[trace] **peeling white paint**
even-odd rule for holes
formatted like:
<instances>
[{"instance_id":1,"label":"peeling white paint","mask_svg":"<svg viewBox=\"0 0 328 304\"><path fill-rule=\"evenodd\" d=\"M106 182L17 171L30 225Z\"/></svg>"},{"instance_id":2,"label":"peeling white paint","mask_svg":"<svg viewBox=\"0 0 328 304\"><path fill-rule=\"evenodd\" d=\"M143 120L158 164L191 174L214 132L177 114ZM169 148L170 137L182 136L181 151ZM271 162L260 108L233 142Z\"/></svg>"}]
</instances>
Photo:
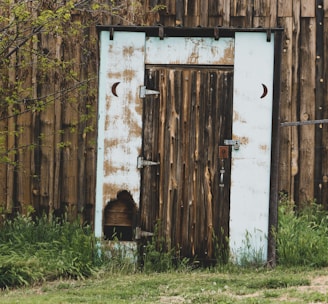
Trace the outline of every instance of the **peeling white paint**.
<instances>
[{"instance_id":1,"label":"peeling white paint","mask_svg":"<svg viewBox=\"0 0 328 304\"><path fill-rule=\"evenodd\" d=\"M140 172L137 168L137 158L141 151L142 139L142 101L139 97L139 88L144 82L145 33L115 32L113 41L109 39L108 32L102 31L100 39L100 59L98 113L98 146L96 199L95 232L96 237L102 237L102 215L104 205L110 200L116 197L118 191L127 190L131 193L136 203L139 204L140 188ZM111 91L114 84L119 82L115 91Z\"/></svg>"},{"instance_id":2,"label":"peeling white paint","mask_svg":"<svg viewBox=\"0 0 328 304\"><path fill-rule=\"evenodd\" d=\"M158 37L148 37L146 45L146 56L145 60L146 64L188 64L211 65L233 65L234 55L234 38L221 38L217 40L210 38L184 37L167 37L162 40Z\"/></svg>"},{"instance_id":3,"label":"peeling white paint","mask_svg":"<svg viewBox=\"0 0 328 304\"><path fill-rule=\"evenodd\" d=\"M236 32L235 38L221 38L217 40L210 38L172 37L161 39L157 37L146 37L144 32L114 32L114 40L109 40L109 32L102 30L100 40L99 108L97 176L95 229L96 237L102 237L102 214L105 203L116 196L118 190L123 189L130 191L137 204L139 203L140 187L140 173L137 167L137 158L141 150L142 128L142 102L138 95L140 85L143 85L145 64L234 65L233 139L239 139L241 143L240 149L232 152L230 226L230 248L238 260L243 249L248 246L254 252L258 252L264 261L267 256L267 239L269 212L270 168L272 110L273 66L274 42L273 35L270 43L266 41L266 32L258 33ZM267 97L261 98L263 91L262 83L266 85L269 91ZM112 92L113 85L117 82L116 92Z\"/></svg>"},{"instance_id":4,"label":"peeling white paint","mask_svg":"<svg viewBox=\"0 0 328 304\"><path fill-rule=\"evenodd\" d=\"M274 40L273 34L270 42L266 42L266 33L236 33L235 40L234 86L233 106L234 118L232 129L234 139L241 139L240 149L232 152L231 185L230 216L230 249L237 260L241 258L247 246L264 261L267 259L267 242L269 211L271 147L272 105L273 96L272 92L273 86ZM269 91L267 96L261 99L263 91L262 82L266 85Z\"/></svg>"}]
</instances>

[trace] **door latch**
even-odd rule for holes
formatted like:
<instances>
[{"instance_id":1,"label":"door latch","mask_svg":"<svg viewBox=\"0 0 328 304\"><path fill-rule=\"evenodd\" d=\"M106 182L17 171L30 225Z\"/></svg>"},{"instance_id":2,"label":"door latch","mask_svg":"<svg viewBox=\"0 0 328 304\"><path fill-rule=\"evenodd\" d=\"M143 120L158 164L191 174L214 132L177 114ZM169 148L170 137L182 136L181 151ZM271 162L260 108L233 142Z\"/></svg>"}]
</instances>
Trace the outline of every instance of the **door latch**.
<instances>
[{"instance_id":1,"label":"door latch","mask_svg":"<svg viewBox=\"0 0 328 304\"><path fill-rule=\"evenodd\" d=\"M160 164L161 163L153 161L147 160L145 160L143 156L138 156L137 161L137 168L140 169L146 166L155 166Z\"/></svg>"},{"instance_id":2,"label":"door latch","mask_svg":"<svg viewBox=\"0 0 328 304\"><path fill-rule=\"evenodd\" d=\"M224 141L224 145L226 145L233 146L234 150L239 150L240 146L240 140L225 139Z\"/></svg>"},{"instance_id":3,"label":"door latch","mask_svg":"<svg viewBox=\"0 0 328 304\"><path fill-rule=\"evenodd\" d=\"M160 92L159 91L147 89L146 86L140 86L139 96L140 98L144 98L149 95L156 95L156 96L160 95Z\"/></svg>"},{"instance_id":4,"label":"door latch","mask_svg":"<svg viewBox=\"0 0 328 304\"><path fill-rule=\"evenodd\" d=\"M225 187L224 186L224 181L225 167L224 163L225 163L224 159L221 159L220 177L219 186L221 188Z\"/></svg>"}]
</instances>

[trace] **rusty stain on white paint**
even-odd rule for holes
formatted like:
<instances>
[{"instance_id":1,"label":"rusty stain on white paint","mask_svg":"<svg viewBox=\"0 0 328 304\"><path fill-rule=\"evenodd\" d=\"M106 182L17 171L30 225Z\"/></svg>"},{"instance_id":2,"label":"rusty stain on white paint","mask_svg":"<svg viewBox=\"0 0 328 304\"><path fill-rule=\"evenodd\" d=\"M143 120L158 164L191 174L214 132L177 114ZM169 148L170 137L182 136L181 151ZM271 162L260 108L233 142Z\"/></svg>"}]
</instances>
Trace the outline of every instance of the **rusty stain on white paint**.
<instances>
[{"instance_id":1,"label":"rusty stain on white paint","mask_svg":"<svg viewBox=\"0 0 328 304\"><path fill-rule=\"evenodd\" d=\"M260 145L259 148L260 150L267 151L269 149L268 145L264 144L262 145Z\"/></svg>"},{"instance_id":2,"label":"rusty stain on white paint","mask_svg":"<svg viewBox=\"0 0 328 304\"><path fill-rule=\"evenodd\" d=\"M148 37L146 44L146 56L145 60L146 64L190 64L233 65L234 57L234 38L221 38L217 41L212 38L188 37L168 37L162 40L158 37Z\"/></svg>"},{"instance_id":3,"label":"rusty stain on white paint","mask_svg":"<svg viewBox=\"0 0 328 304\"><path fill-rule=\"evenodd\" d=\"M115 32L113 41L108 39L108 32L101 32L101 57L99 99L98 148L95 235L101 237L102 209L107 201L115 197L118 191L125 189L131 192L135 201L139 203L140 177L136 167L136 160L141 151L142 113L142 102L138 96L139 85L143 85L145 64L170 64L233 65L235 58L235 38L221 38L217 41L212 38L168 37L162 40L157 37L145 37L144 33L133 33ZM241 141L240 151L232 149L231 168L231 219L230 223L231 233L231 248L236 249L240 245L241 233L245 232L245 224L250 233L255 232L251 245L258 246L258 239L264 238L268 228L263 228L268 218L267 213L268 185L267 180L270 170L270 146L271 110L272 103L268 102L260 104L256 103L259 97L256 84L264 82L271 88L273 72L272 47L274 38L270 44L266 40L266 33L236 33L239 50L238 56L245 55L251 58L250 62L246 61L247 70L239 58L235 69L233 138ZM120 82L118 98L114 96L110 90L114 82ZM178 117L176 113L172 113L171 137L174 138L174 132ZM194 171L192 179L193 187L196 188L196 176ZM261 70L255 69L264 57L265 61L261 66ZM198 161L198 150L196 146L194 158ZM172 180L171 185L175 187L177 181ZM199 105L195 105L195 111L199 111ZM272 100L271 94L268 101ZM193 241L191 246L194 250Z\"/></svg>"},{"instance_id":4,"label":"rusty stain on white paint","mask_svg":"<svg viewBox=\"0 0 328 304\"><path fill-rule=\"evenodd\" d=\"M231 179L230 226L229 244L232 252L238 262L239 255L246 245L251 246L253 252L261 252L262 258L265 262L267 255L267 243L269 208L270 173L271 157L272 96L273 78L273 67L274 39L272 38L270 43L266 41L266 33L236 33L235 40L233 120L232 130L234 139L240 140L240 147L238 151L232 148ZM265 83L269 90L265 103L261 102L261 83ZM249 236L249 244L244 244L247 232Z\"/></svg>"},{"instance_id":5,"label":"rusty stain on white paint","mask_svg":"<svg viewBox=\"0 0 328 304\"><path fill-rule=\"evenodd\" d=\"M142 122L142 108L139 96L139 86L143 84L144 78L144 67L145 33L137 33L115 32L113 40L108 39L108 32L101 32L100 43L100 53L99 92L98 101L99 105L98 136L97 171L96 199L95 232L96 237L102 237L102 211L105 204L111 199L116 197L118 191L127 190L132 194L134 200L139 204L140 186L140 172L137 168L137 158L141 150ZM112 91L112 85L120 81L115 97Z\"/></svg>"},{"instance_id":6,"label":"rusty stain on white paint","mask_svg":"<svg viewBox=\"0 0 328 304\"><path fill-rule=\"evenodd\" d=\"M234 110L233 113L233 121L240 121L242 123L246 123L246 120L241 116L243 115Z\"/></svg>"}]
</instances>

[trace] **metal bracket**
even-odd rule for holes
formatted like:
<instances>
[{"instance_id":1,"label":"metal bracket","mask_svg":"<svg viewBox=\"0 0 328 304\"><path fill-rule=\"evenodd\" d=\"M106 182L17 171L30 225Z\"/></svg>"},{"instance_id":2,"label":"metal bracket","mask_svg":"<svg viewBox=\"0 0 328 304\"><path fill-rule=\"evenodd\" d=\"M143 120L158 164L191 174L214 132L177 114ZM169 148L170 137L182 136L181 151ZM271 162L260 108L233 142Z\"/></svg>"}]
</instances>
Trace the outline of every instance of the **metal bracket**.
<instances>
[{"instance_id":1,"label":"metal bracket","mask_svg":"<svg viewBox=\"0 0 328 304\"><path fill-rule=\"evenodd\" d=\"M214 30L214 36L215 40L219 40L220 36L220 32L219 27L215 27Z\"/></svg>"},{"instance_id":2,"label":"metal bracket","mask_svg":"<svg viewBox=\"0 0 328 304\"><path fill-rule=\"evenodd\" d=\"M163 40L164 38L164 27L161 25L159 28L159 34L160 40Z\"/></svg>"},{"instance_id":3,"label":"metal bracket","mask_svg":"<svg viewBox=\"0 0 328 304\"><path fill-rule=\"evenodd\" d=\"M110 40L113 40L114 38L114 30L115 29L111 28L109 33L110 35Z\"/></svg>"},{"instance_id":4,"label":"metal bracket","mask_svg":"<svg viewBox=\"0 0 328 304\"><path fill-rule=\"evenodd\" d=\"M141 228L140 227L136 227L135 232L135 240L139 240L143 237L149 237L154 235L154 233L141 230Z\"/></svg>"},{"instance_id":5,"label":"metal bracket","mask_svg":"<svg viewBox=\"0 0 328 304\"><path fill-rule=\"evenodd\" d=\"M157 95L157 97L160 93L159 91L147 89L146 86L140 86L139 96L140 98L144 98L149 95Z\"/></svg>"},{"instance_id":6,"label":"metal bracket","mask_svg":"<svg viewBox=\"0 0 328 304\"><path fill-rule=\"evenodd\" d=\"M267 42L271 42L271 29L267 29L266 33L267 37L266 40Z\"/></svg>"},{"instance_id":7,"label":"metal bracket","mask_svg":"<svg viewBox=\"0 0 328 304\"><path fill-rule=\"evenodd\" d=\"M234 150L239 150L240 146L240 140L225 139L224 142L225 145L233 146Z\"/></svg>"},{"instance_id":8,"label":"metal bracket","mask_svg":"<svg viewBox=\"0 0 328 304\"><path fill-rule=\"evenodd\" d=\"M145 160L143 156L138 156L137 161L137 168L140 169L141 169L146 166L155 166L160 164L159 162L149 161L150 160Z\"/></svg>"}]
</instances>

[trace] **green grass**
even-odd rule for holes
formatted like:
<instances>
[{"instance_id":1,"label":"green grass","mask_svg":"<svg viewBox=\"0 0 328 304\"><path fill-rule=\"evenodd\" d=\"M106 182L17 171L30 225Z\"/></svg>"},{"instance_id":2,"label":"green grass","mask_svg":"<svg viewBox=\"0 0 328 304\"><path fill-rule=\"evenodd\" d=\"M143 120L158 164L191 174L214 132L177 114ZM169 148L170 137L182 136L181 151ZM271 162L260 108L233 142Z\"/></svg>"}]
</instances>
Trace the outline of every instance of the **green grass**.
<instances>
[{"instance_id":1,"label":"green grass","mask_svg":"<svg viewBox=\"0 0 328 304\"><path fill-rule=\"evenodd\" d=\"M303 266L324 267L328 267L328 215L327 211L322 210L320 205L312 203L300 211L294 211L294 205L287 200L281 200L279 208L279 224L276 237L277 239L278 261L279 265L292 266Z\"/></svg>"},{"instance_id":2,"label":"green grass","mask_svg":"<svg viewBox=\"0 0 328 304\"><path fill-rule=\"evenodd\" d=\"M143 246L143 268L138 267L129 248L117 242L97 247L92 230L77 222L71 223L64 221L50 220L46 217L35 220L28 216L19 216L13 220L4 222L0 229L0 289L0 303L143 303L328 303L326 292L328 281L327 269L328 265L328 214L313 203L300 212L295 212L293 206L288 201L281 201L279 211L279 227L276 233L277 243L278 267L270 270L265 268L258 263L248 263L244 265L219 264L215 267L199 269L195 269L192 261L180 257L175 254L164 250L164 243L155 238ZM247 258L256 262L256 257L251 254Z\"/></svg>"},{"instance_id":3,"label":"green grass","mask_svg":"<svg viewBox=\"0 0 328 304\"><path fill-rule=\"evenodd\" d=\"M93 232L89 227L84 227L77 222L71 223L64 221L54 220L50 220L46 217L34 220L29 216L19 216L12 220L4 222L0 229L0 288L32 284L39 281L52 280L59 278L82 278L90 276L93 272L97 263L95 256Z\"/></svg>"},{"instance_id":4,"label":"green grass","mask_svg":"<svg viewBox=\"0 0 328 304\"><path fill-rule=\"evenodd\" d=\"M1 303L110 303L116 304L125 303L293 303L328 302L328 297L325 292L324 279L322 286L311 286L311 279L325 274L327 270L299 269L278 268L274 270L258 269L242 269L230 266L221 269L203 270L197 270L185 272L171 272L144 274L146 273L137 273L128 275L103 273L85 280L60 280L51 283L47 282L39 285L10 290L3 290L0 294Z\"/></svg>"}]
</instances>

